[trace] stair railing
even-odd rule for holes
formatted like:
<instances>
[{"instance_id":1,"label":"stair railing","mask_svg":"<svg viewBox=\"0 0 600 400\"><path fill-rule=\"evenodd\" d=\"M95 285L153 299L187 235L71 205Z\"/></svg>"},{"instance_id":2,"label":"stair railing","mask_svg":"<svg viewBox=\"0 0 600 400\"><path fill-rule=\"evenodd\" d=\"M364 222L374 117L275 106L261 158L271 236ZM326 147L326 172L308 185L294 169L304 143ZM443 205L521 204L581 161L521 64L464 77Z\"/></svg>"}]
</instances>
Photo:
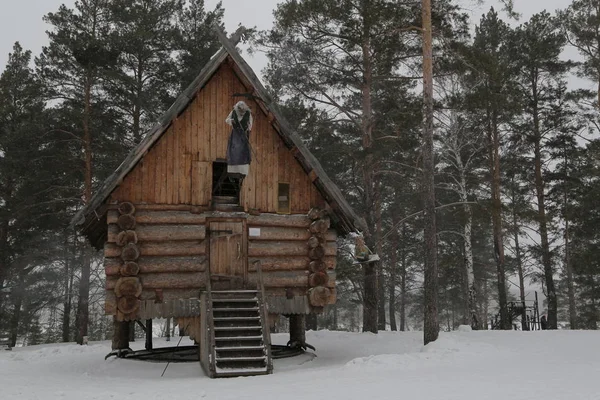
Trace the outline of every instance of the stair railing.
<instances>
[{"instance_id":1,"label":"stair railing","mask_svg":"<svg viewBox=\"0 0 600 400\"><path fill-rule=\"evenodd\" d=\"M257 260L255 263L258 278L257 281L257 293L259 310L263 327L262 331L263 341L265 348L267 359L267 367L268 373L272 373L273 367L272 363L271 348L270 326L268 312L268 306L266 300L262 270L261 261Z\"/></svg>"}]
</instances>

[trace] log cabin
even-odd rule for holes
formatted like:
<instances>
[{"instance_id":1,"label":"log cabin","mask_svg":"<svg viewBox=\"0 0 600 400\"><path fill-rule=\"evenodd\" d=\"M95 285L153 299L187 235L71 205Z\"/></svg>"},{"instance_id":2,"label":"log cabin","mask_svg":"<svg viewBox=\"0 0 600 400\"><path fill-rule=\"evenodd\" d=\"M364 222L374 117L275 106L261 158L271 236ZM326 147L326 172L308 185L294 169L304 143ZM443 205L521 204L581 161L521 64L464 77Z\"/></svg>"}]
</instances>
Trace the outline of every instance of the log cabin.
<instances>
[{"instance_id":1,"label":"log cabin","mask_svg":"<svg viewBox=\"0 0 600 400\"><path fill-rule=\"evenodd\" d=\"M262 84L235 47L243 31L239 30L229 39L219 30L218 35L222 46L165 114L99 189L87 205L73 219L72 223L99 250L103 250L106 279L106 314L114 316L115 335L112 349L128 348L126 325L131 321L145 322L148 331L154 318L171 318L199 345L201 365L210 377L263 374L271 372L269 325L281 314L290 317L290 341L304 344L304 315L322 312L323 307L336 301L336 267L337 237L364 229L364 221L357 217L339 190L274 105ZM224 121L233 107L242 98L250 108L254 120L249 139L253 153L248 175L239 186L229 184L226 151L231 128Z\"/></svg>"}]
</instances>

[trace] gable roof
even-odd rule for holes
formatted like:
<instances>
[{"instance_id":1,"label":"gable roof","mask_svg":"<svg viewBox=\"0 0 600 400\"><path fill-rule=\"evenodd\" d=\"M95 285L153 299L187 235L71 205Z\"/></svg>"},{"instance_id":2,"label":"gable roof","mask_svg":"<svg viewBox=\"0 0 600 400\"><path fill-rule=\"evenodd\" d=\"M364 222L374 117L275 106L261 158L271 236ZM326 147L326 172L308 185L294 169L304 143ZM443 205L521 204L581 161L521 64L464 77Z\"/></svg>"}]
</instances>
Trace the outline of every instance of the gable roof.
<instances>
[{"instance_id":1,"label":"gable roof","mask_svg":"<svg viewBox=\"0 0 600 400\"><path fill-rule=\"evenodd\" d=\"M356 232L365 228L364 220L356 215L334 182L329 178L316 158L311 154L302 141L273 103L265 88L235 47L244 32L244 28L240 27L229 40L220 29L216 27L216 32L222 45L221 49L213 56L190 85L183 91L154 127L146 133L143 139L130 153L114 172L110 175L96 192L88 204L73 217L70 223L88 237L94 245L105 235L95 233L99 228L106 227L106 200L128 174L167 130L173 119L183 112L199 91L209 80L219 67L230 56L237 69L254 90L253 96L264 113L269 116L276 131L293 153L307 174L310 174L314 184L333 211L334 222L343 233ZM99 230L105 232L105 228Z\"/></svg>"}]
</instances>

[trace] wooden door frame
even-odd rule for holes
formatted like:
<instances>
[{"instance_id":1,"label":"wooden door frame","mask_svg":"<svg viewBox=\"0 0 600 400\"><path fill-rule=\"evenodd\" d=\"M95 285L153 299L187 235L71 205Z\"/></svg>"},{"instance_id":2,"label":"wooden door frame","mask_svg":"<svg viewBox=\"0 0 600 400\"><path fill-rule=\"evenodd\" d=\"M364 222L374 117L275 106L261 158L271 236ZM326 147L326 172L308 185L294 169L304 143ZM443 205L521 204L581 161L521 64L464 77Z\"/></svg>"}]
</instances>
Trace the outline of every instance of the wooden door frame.
<instances>
[{"instance_id":1,"label":"wooden door frame","mask_svg":"<svg viewBox=\"0 0 600 400\"><path fill-rule=\"evenodd\" d=\"M245 286L248 282L248 236L247 219L238 217L206 217L206 224L208 243L206 250L206 254L208 261L208 266L209 278L211 275L211 259L212 261L211 252L211 232L210 227L212 222L231 223L241 223L242 227L242 253L246 256L242 258L243 262L243 281Z\"/></svg>"}]
</instances>

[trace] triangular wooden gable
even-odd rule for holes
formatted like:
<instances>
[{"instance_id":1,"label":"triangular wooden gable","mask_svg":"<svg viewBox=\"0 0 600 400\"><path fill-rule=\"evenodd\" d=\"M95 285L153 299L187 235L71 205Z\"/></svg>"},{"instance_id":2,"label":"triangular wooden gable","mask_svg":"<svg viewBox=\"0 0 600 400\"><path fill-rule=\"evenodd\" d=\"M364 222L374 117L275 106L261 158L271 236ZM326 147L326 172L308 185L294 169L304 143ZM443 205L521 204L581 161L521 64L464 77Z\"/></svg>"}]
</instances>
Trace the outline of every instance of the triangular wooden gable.
<instances>
[{"instance_id":1,"label":"triangular wooden gable","mask_svg":"<svg viewBox=\"0 0 600 400\"><path fill-rule=\"evenodd\" d=\"M221 31L216 31L223 46L211 59L194 80L114 172L96 192L89 203L73 217L71 225L77 227L98 248L106 238L106 213L111 199L164 204L206 204L208 194L195 184L192 177L210 178L209 164L217 158L224 158L229 128L223 121L239 97L232 97L236 93L248 93L259 100L246 99L252 109L257 120L251 138L257 157L252 164L242 197L242 204L246 210L253 208L267 212L274 212L276 203L275 190L278 182L289 182L296 194L292 196L291 212L303 212L313 205L328 205L339 231L343 234L365 228L364 221L356 215L341 193L271 101L268 94L252 70L234 47L243 33L242 27L228 40ZM268 148L277 153L277 157L267 157Z\"/></svg>"},{"instance_id":2,"label":"triangular wooden gable","mask_svg":"<svg viewBox=\"0 0 600 400\"><path fill-rule=\"evenodd\" d=\"M236 102L243 99L251 108L254 118L254 124L249 140L254 151L249 175L244 182L240 203L246 211L254 209L261 212L277 213L277 191L279 182L290 184L290 206L292 214L305 214L313 207L324 207L326 203L320 193L272 125L267 116L255 100L237 96L235 94L253 93L253 88L244 84L234 69L233 62L228 56L208 81L144 156L140 159L110 196L112 202L130 201L136 203L161 204L186 204L198 206L208 206L211 198L212 178L212 161L225 160L227 143L231 128L224 121Z\"/></svg>"}]
</instances>

